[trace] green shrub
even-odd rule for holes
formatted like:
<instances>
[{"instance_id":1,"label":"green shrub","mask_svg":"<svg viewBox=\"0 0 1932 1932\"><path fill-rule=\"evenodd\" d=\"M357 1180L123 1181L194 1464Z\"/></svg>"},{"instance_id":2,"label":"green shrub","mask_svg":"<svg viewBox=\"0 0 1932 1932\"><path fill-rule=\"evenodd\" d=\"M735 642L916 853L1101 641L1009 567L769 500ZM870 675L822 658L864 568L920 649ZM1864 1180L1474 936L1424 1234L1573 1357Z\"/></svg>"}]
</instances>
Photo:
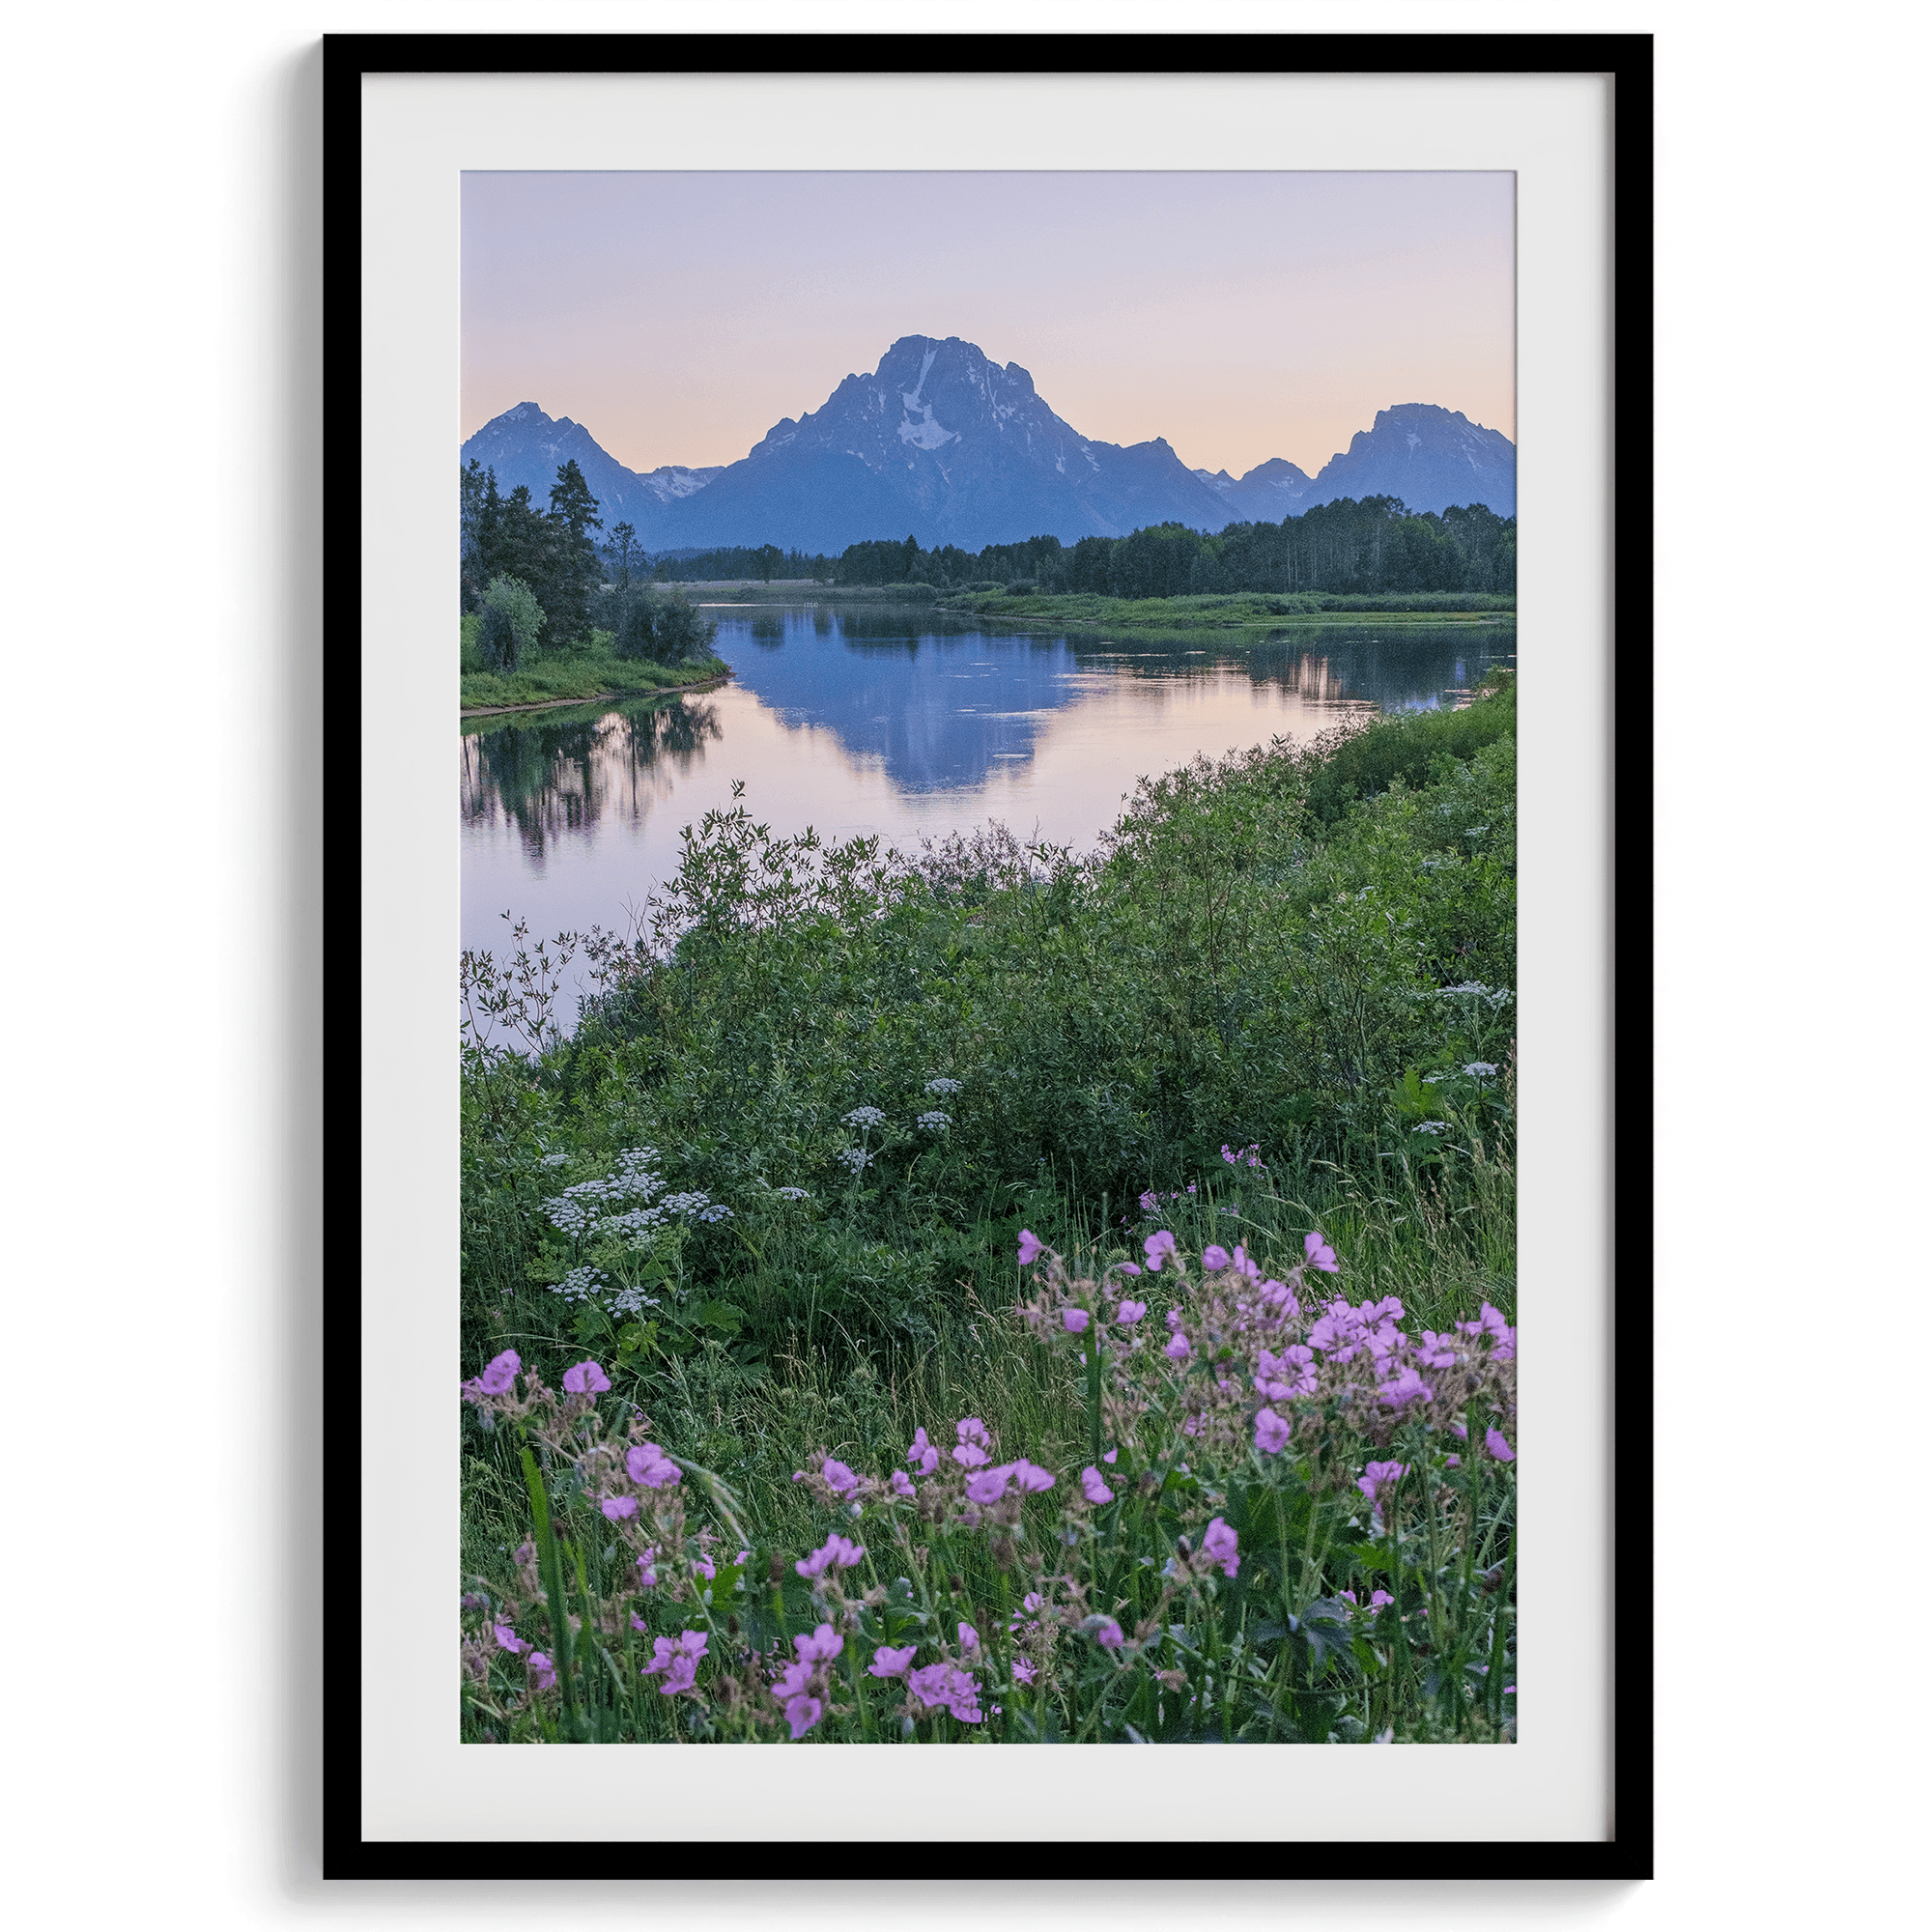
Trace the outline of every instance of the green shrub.
<instances>
[{"instance_id":1,"label":"green shrub","mask_svg":"<svg viewBox=\"0 0 1932 1932\"><path fill-rule=\"evenodd\" d=\"M514 670L535 652L547 617L531 588L514 576L494 578L484 595L478 638L480 668L486 670Z\"/></svg>"}]
</instances>

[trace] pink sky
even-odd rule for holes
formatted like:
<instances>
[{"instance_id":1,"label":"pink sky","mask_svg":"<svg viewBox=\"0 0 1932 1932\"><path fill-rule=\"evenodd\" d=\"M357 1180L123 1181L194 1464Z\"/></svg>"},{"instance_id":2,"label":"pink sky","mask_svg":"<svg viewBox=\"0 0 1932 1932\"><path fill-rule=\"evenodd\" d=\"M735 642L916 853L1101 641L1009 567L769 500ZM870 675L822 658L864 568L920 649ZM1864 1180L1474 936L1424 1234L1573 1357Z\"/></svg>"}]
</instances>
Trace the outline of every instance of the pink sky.
<instances>
[{"instance_id":1,"label":"pink sky","mask_svg":"<svg viewBox=\"0 0 1932 1932\"><path fill-rule=\"evenodd\" d=\"M582 422L613 457L635 469L735 462L779 419L817 409L847 373L870 373L892 342L904 334L957 335L1029 369L1043 399L1082 435L1124 444L1164 435L1187 465L1237 473L1279 455L1313 472L1392 403L1436 403L1514 438L1514 177L1508 174L541 173L464 176L462 436L523 400Z\"/></svg>"}]
</instances>

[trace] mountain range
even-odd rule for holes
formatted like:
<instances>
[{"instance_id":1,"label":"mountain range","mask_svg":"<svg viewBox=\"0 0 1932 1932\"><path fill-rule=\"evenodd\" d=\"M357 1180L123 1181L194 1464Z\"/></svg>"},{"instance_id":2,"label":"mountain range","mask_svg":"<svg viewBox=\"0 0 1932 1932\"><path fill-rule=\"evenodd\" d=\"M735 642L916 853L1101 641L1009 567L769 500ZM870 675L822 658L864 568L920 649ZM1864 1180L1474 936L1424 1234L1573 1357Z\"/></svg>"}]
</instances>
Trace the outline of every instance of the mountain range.
<instances>
[{"instance_id":1,"label":"mountain range","mask_svg":"<svg viewBox=\"0 0 1932 1932\"><path fill-rule=\"evenodd\" d=\"M582 426L526 402L493 419L462 445L462 457L494 469L504 493L524 483L541 507L561 463L575 457L601 504L604 528L628 520L646 551L764 544L835 554L855 541L913 534L924 549L952 543L970 551L1049 532L1066 543L1171 521L1211 532L1235 522L1273 521L1344 497L1397 496L1413 511L1482 502L1501 516L1515 515L1515 447L1507 438L1438 406L1406 403L1382 411L1313 477L1286 459L1273 459L1237 477L1187 468L1164 439L1124 446L1084 437L1051 410L1018 363L997 364L963 339L906 336L894 344L871 375L849 374L816 412L781 421L738 463L702 469L668 465L640 474L616 462Z\"/></svg>"}]
</instances>

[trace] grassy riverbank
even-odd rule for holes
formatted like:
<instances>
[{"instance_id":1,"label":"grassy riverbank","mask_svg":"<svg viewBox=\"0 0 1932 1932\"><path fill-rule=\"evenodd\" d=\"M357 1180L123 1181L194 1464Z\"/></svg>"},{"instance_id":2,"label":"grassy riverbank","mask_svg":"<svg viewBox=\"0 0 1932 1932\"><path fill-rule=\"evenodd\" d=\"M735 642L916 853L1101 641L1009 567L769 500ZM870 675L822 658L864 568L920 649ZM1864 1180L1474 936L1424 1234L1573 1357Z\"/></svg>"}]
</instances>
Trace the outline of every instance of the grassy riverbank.
<instances>
[{"instance_id":1,"label":"grassy riverbank","mask_svg":"<svg viewBox=\"0 0 1932 1932\"><path fill-rule=\"evenodd\" d=\"M671 668L617 656L609 633L593 632L589 644L537 652L515 671L487 671L475 664L475 617L463 618L463 656L460 703L464 713L678 691L719 679L729 673L723 661L709 656Z\"/></svg>"},{"instance_id":2,"label":"grassy riverbank","mask_svg":"<svg viewBox=\"0 0 1932 1932\"><path fill-rule=\"evenodd\" d=\"M1241 1242L1266 1272L1284 1277L1319 1228L1341 1259L1333 1292L1355 1303L1399 1296L1411 1334L1514 1305L1515 698L1507 685L1464 710L1383 721L1299 751L1279 744L1144 782L1102 851L1089 860L990 835L897 857L862 838L835 848L771 834L754 776L745 807L706 816L637 948L599 942L607 991L568 1041L544 1029L541 997L555 957L469 975L463 1105L463 1374L511 1350L552 1386L587 1356L654 1440L723 1481L748 1547L796 1554L821 1533L822 1497L791 1478L825 1451L867 1472L902 1466L912 1433L977 1416L1015 1452L1065 1472L1093 1458L1094 1400L1069 1350L1050 1351L1013 1315L1022 1228L1093 1269L1140 1257L1145 1236L1166 1227L1193 1253ZM486 1432L471 1414L464 1447L466 1588L518 1602L505 1551L530 1535L530 1495L507 1431ZM1422 1693L1363 1664L1319 1709L1279 1690L1261 1735L1461 1735ZM1292 1606L1371 1581L1357 1531L1347 1554L1304 1560ZM544 1735L542 1696L522 1690L521 1717L486 1700L471 1735ZM658 1735L685 1705L632 1697L622 1735ZM791 1595L789 1554L777 1631L810 1630L817 1608ZM984 1611L1006 1583L964 1566L953 1584ZM1487 1565L1509 1538L1492 1499L1476 1544ZM1189 1516L1142 1524L1170 1553ZM1496 1599L1481 1611L1499 1666L1506 1656ZM694 1475L684 1496L702 1520L708 1492ZM665 1603L670 1636L698 1610ZM560 1513L583 1500L566 1479L553 1499Z\"/></svg>"},{"instance_id":3,"label":"grassy riverbank","mask_svg":"<svg viewBox=\"0 0 1932 1932\"><path fill-rule=\"evenodd\" d=\"M1244 592L1131 600L1093 594L990 591L942 595L939 608L1015 623L1113 635L1129 632L1179 635L1194 632L1261 632L1290 620L1297 625L1358 624L1370 616L1380 626L1466 624L1486 626L1514 625L1515 594L1448 592L1360 595Z\"/></svg>"}]
</instances>

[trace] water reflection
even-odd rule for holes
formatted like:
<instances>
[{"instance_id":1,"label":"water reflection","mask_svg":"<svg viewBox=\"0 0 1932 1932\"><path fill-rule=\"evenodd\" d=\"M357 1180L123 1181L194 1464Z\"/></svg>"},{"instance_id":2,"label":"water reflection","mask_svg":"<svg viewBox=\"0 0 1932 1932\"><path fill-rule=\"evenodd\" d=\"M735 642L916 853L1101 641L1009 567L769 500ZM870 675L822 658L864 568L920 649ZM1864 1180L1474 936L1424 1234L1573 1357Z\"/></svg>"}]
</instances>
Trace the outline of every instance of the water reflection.
<instances>
[{"instance_id":1,"label":"water reflection","mask_svg":"<svg viewBox=\"0 0 1932 1932\"><path fill-rule=\"evenodd\" d=\"M881 765L896 790L911 793L971 790L996 770L1030 763L1054 716L1122 681L1163 684L1232 675L1341 716L1365 708L1385 711L1449 704L1497 663L1514 663L1514 626L1405 629L1301 627L1235 653L1182 639L1123 643L1095 636L988 635L972 627L974 620L890 610L841 611L821 606L742 617L721 611L719 649L735 668L736 681L792 728L830 728L853 760ZM1176 747L1176 763L1197 748Z\"/></svg>"},{"instance_id":2,"label":"water reflection","mask_svg":"<svg viewBox=\"0 0 1932 1932\"><path fill-rule=\"evenodd\" d=\"M513 827L526 861L537 870L555 844L568 836L591 834L605 821L639 827L654 804L670 794L676 775L684 775L722 733L715 705L699 699L676 699L466 721L462 741L461 811L465 826L506 824Z\"/></svg>"},{"instance_id":3,"label":"water reflection","mask_svg":"<svg viewBox=\"0 0 1932 1932\"><path fill-rule=\"evenodd\" d=\"M617 924L678 868L682 827L740 803L783 837L811 828L828 840L873 833L901 849L995 820L1086 851L1114 820L1138 778L1280 737L1303 743L1352 713L1452 705L1496 663L1514 663L1515 625L1411 628L1286 626L1262 643L1224 648L1196 638L1124 641L1091 635L990 635L929 611L820 606L778 611L713 609L732 681L703 696L468 720L461 740L463 944L485 949L499 944L505 908L546 932Z\"/></svg>"}]
</instances>

